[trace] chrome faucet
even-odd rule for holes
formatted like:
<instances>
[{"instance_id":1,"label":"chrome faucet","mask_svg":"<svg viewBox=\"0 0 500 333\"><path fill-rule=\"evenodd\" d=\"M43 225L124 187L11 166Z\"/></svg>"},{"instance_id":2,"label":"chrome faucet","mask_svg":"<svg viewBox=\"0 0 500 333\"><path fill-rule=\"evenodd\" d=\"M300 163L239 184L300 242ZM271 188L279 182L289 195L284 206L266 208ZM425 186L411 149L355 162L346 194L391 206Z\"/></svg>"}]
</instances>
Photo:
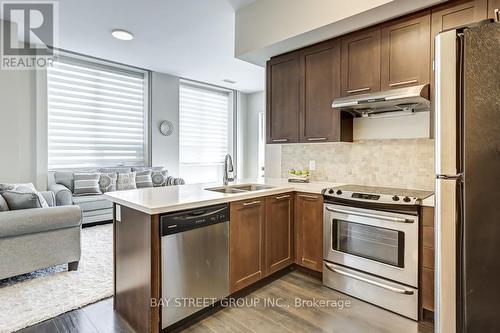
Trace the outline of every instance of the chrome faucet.
<instances>
[{"instance_id":1,"label":"chrome faucet","mask_svg":"<svg viewBox=\"0 0 500 333\"><path fill-rule=\"evenodd\" d=\"M236 173L234 170L232 158L230 154L225 155L224 164L223 184L228 186L229 181L234 181L236 178ZM232 177L229 177L229 173L232 173Z\"/></svg>"}]
</instances>

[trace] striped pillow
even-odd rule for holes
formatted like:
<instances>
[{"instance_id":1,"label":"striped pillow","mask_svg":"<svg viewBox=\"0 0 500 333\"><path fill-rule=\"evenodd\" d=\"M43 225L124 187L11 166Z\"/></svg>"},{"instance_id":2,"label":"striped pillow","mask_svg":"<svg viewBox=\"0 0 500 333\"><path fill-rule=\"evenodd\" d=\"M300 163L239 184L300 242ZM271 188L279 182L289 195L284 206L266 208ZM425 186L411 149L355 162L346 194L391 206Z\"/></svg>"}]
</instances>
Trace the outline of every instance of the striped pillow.
<instances>
[{"instance_id":1,"label":"striped pillow","mask_svg":"<svg viewBox=\"0 0 500 333\"><path fill-rule=\"evenodd\" d=\"M74 173L74 192L73 192L75 196L94 195L102 194L101 189L100 191L99 185L100 173Z\"/></svg>"},{"instance_id":2,"label":"striped pillow","mask_svg":"<svg viewBox=\"0 0 500 333\"><path fill-rule=\"evenodd\" d=\"M152 173L149 169L144 171L140 171L136 172L136 184L137 188L144 188L153 187Z\"/></svg>"}]
</instances>

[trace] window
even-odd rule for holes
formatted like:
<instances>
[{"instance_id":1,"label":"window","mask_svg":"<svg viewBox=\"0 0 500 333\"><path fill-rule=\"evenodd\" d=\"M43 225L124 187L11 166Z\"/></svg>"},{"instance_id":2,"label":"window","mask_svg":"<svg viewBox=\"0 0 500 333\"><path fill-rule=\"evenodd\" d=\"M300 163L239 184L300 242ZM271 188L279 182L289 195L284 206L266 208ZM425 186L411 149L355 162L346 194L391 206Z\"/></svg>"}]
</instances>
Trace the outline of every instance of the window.
<instances>
[{"instance_id":1,"label":"window","mask_svg":"<svg viewBox=\"0 0 500 333\"><path fill-rule=\"evenodd\" d=\"M123 165L140 166L147 164L147 72L131 70L61 56L47 71L48 113L48 169L95 167L106 167Z\"/></svg>"},{"instance_id":2,"label":"window","mask_svg":"<svg viewBox=\"0 0 500 333\"><path fill-rule=\"evenodd\" d=\"M222 180L224 158L227 153L231 153L233 157L233 123L234 95L232 91L219 89L209 86L193 84L183 81L180 86L180 127L179 131L180 139L180 176L190 183L216 182ZM232 162L236 167L236 160Z\"/></svg>"}]
</instances>

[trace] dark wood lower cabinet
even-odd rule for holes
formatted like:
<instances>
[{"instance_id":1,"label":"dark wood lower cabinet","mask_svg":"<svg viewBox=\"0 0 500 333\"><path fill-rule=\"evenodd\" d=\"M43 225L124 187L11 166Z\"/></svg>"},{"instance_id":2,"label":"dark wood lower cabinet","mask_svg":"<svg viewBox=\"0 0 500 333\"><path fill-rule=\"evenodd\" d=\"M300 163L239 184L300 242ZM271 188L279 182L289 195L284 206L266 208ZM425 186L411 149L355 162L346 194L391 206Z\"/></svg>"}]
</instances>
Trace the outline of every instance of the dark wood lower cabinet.
<instances>
[{"instance_id":1,"label":"dark wood lower cabinet","mask_svg":"<svg viewBox=\"0 0 500 333\"><path fill-rule=\"evenodd\" d=\"M295 264L320 272L322 271L323 247L323 197L319 194L297 193L295 207L295 245L296 247Z\"/></svg>"},{"instance_id":2,"label":"dark wood lower cabinet","mask_svg":"<svg viewBox=\"0 0 500 333\"><path fill-rule=\"evenodd\" d=\"M293 243L294 213L294 193L285 193L272 196L266 198L266 275L276 272L292 264L294 259Z\"/></svg>"},{"instance_id":3,"label":"dark wood lower cabinet","mask_svg":"<svg viewBox=\"0 0 500 333\"><path fill-rule=\"evenodd\" d=\"M160 299L160 270L161 240L159 220L159 215L149 215L121 205L120 219L114 219L114 305L114 309L136 332L160 332L160 307L151 307L151 299ZM115 203L115 212L117 206Z\"/></svg>"},{"instance_id":4,"label":"dark wood lower cabinet","mask_svg":"<svg viewBox=\"0 0 500 333\"><path fill-rule=\"evenodd\" d=\"M244 201L230 203L230 291L233 293L262 279L265 275L265 256L266 198L262 197Z\"/></svg>"},{"instance_id":5,"label":"dark wood lower cabinet","mask_svg":"<svg viewBox=\"0 0 500 333\"><path fill-rule=\"evenodd\" d=\"M424 319L434 312L434 247L435 232L434 221L434 208L430 207L422 207L420 226L420 247L419 251L420 255L419 273L420 285L420 318Z\"/></svg>"}]
</instances>

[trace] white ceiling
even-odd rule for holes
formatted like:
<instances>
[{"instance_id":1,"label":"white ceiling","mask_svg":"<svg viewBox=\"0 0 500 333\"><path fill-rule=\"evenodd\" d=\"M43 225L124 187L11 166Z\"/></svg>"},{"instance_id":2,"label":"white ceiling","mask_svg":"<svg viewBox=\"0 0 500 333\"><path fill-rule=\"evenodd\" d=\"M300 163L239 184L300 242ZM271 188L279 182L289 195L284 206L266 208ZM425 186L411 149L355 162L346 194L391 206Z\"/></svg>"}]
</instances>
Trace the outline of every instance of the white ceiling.
<instances>
[{"instance_id":1,"label":"white ceiling","mask_svg":"<svg viewBox=\"0 0 500 333\"><path fill-rule=\"evenodd\" d=\"M59 0L59 48L152 70L248 92L264 90L264 68L234 58L235 9L248 4L254 0L105 0ZM130 30L136 37L131 41L121 41L113 38L110 31L115 28ZM235 80L236 84L224 83L224 79Z\"/></svg>"},{"instance_id":2,"label":"white ceiling","mask_svg":"<svg viewBox=\"0 0 500 333\"><path fill-rule=\"evenodd\" d=\"M237 10L245 6L249 5L249 4L258 1L256 0L226 0L228 1L232 4L234 9Z\"/></svg>"}]
</instances>

